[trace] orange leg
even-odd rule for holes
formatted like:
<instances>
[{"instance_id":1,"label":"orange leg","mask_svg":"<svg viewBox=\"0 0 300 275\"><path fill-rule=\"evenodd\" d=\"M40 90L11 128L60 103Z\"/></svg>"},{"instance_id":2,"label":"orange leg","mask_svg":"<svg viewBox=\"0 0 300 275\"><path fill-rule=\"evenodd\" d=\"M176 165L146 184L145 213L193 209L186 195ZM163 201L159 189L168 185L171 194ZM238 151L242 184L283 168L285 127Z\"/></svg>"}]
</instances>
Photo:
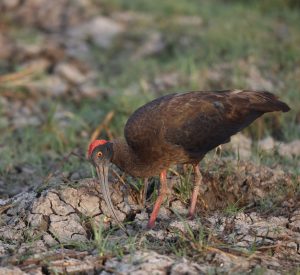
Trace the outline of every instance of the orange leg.
<instances>
[{"instance_id":1,"label":"orange leg","mask_svg":"<svg viewBox=\"0 0 300 275\"><path fill-rule=\"evenodd\" d=\"M198 163L197 165L193 165L194 169L195 178L194 181L194 187L191 199L191 203L188 216L191 219L195 218L194 217L196 205L197 199L198 194L199 194L201 182L202 182L202 176L198 166Z\"/></svg>"},{"instance_id":2,"label":"orange leg","mask_svg":"<svg viewBox=\"0 0 300 275\"><path fill-rule=\"evenodd\" d=\"M161 172L160 177L160 184L159 195L156 201L152 212L147 226L150 230L151 229L155 226L155 222L161 205L167 192L167 181L166 174L167 176L166 170L165 170Z\"/></svg>"}]
</instances>

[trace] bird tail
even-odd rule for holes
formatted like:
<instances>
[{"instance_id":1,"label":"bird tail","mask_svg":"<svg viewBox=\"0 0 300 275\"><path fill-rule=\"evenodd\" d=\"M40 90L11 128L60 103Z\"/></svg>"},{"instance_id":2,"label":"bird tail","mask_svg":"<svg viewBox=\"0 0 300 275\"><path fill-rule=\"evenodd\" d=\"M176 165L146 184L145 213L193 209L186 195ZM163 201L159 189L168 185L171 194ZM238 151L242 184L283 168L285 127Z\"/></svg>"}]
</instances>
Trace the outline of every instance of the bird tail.
<instances>
[{"instance_id":1,"label":"bird tail","mask_svg":"<svg viewBox=\"0 0 300 275\"><path fill-rule=\"evenodd\" d=\"M285 112L289 112L290 108L287 104L281 101L273 94L269 92L265 91L255 91L257 92L249 91L245 91L246 93L249 92L249 96L250 100L251 108L257 111L266 112L280 111Z\"/></svg>"}]
</instances>

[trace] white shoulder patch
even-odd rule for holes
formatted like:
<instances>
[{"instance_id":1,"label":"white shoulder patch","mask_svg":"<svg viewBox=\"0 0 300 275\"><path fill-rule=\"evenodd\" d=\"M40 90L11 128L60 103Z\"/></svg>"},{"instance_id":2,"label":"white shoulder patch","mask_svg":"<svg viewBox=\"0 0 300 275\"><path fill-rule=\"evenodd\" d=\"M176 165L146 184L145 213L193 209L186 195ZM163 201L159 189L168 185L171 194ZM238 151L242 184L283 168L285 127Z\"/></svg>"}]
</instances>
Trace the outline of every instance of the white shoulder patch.
<instances>
[{"instance_id":1,"label":"white shoulder patch","mask_svg":"<svg viewBox=\"0 0 300 275\"><path fill-rule=\"evenodd\" d=\"M236 89L231 92L233 94L237 94L242 92L244 91L240 89Z\"/></svg>"}]
</instances>

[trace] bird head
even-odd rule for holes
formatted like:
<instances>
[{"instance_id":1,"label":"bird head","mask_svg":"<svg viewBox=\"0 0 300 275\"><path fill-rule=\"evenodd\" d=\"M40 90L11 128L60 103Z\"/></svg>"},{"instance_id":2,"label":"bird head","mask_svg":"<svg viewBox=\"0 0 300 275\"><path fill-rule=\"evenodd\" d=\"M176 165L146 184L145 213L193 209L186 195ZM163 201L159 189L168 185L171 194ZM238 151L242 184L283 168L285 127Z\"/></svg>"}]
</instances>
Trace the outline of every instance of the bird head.
<instances>
[{"instance_id":1,"label":"bird head","mask_svg":"<svg viewBox=\"0 0 300 275\"><path fill-rule=\"evenodd\" d=\"M100 183L100 188L104 199L111 214L116 220L120 227L124 229L123 225L122 225L118 219L111 200L110 195L108 183L108 173L109 165L113 156L113 145L111 142L104 140L94 140L89 146L88 153L88 157L94 166L96 170Z\"/></svg>"},{"instance_id":2,"label":"bird head","mask_svg":"<svg viewBox=\"0 0 300 275\"><path fill-rule=\"evenodd\" d=\"M96 170L96 172L100 182L101 192L102 190L103 197L109 207L112 205L110 198L108 183L108 172L109 166L113 153L112 143L109 142L105 140L94 140L89 146L88 153L88 157L94 166ZM115 212L112 209L111 212Z\"/></svg>"},{"instance_id":3,"label":"bird head","mask_svg":"<svg viewBox=\"0 0 300 275\"><path fill-rule=\"evenodd\" d=\"M88 153L88 157L92 163L95 167L95 168L103 166L108 166L112 158L113 154L113 147L111 142L104 140L96 140L92 142L91 142L89 146Z\"/></svg>"}]
</instances>

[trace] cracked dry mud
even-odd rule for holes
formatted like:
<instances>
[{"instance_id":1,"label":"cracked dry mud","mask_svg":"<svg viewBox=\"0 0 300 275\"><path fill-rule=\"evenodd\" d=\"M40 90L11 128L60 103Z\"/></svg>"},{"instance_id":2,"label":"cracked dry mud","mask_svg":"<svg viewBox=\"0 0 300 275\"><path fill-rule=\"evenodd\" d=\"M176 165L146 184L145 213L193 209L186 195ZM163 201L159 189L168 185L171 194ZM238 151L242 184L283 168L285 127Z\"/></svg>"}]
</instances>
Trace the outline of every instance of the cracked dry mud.
<instances>
[{"instance_id":1,"label":"cracked dry mud","mask_svg":"<svg viewBox=\"0 0 300 275\"><path fill-rule=\"evenodd\" d=\"M0 274L14 274L71 273L82 272L100 274L201 274L225 272L236 273L262 270L269 274L275 274L296 269L300 262L300 200L294 196L295 179L282 171L255 165L249 162L217 161L214 165L203 172L204 182L198 207L199 211L197 220L188 221L185 217L187 207L179 199L178 185L181 179L169 176L174 189L165 205L161 210L155 230L145 230L151 206L147 210L138 205L135 198L129 188L119 183L111 183L112 197L119 219L125 223L130 236L138 243L147 243L147 245L127 249L129 238L120 230L116 229L107 237L112 244L117 238L124 247L123 258L110 256L96 249L76 249L74 244L85 244L96 238L93 228L100 224L107 229L115 223L108 218L109 214L101 195L97 181L93 179L83 179L76 182L58 183L41 191L23 193L1 203L0 249L1 263ZM171 250L181 242L185 243L186 250Z\"/></svg>"}]
</instances>

